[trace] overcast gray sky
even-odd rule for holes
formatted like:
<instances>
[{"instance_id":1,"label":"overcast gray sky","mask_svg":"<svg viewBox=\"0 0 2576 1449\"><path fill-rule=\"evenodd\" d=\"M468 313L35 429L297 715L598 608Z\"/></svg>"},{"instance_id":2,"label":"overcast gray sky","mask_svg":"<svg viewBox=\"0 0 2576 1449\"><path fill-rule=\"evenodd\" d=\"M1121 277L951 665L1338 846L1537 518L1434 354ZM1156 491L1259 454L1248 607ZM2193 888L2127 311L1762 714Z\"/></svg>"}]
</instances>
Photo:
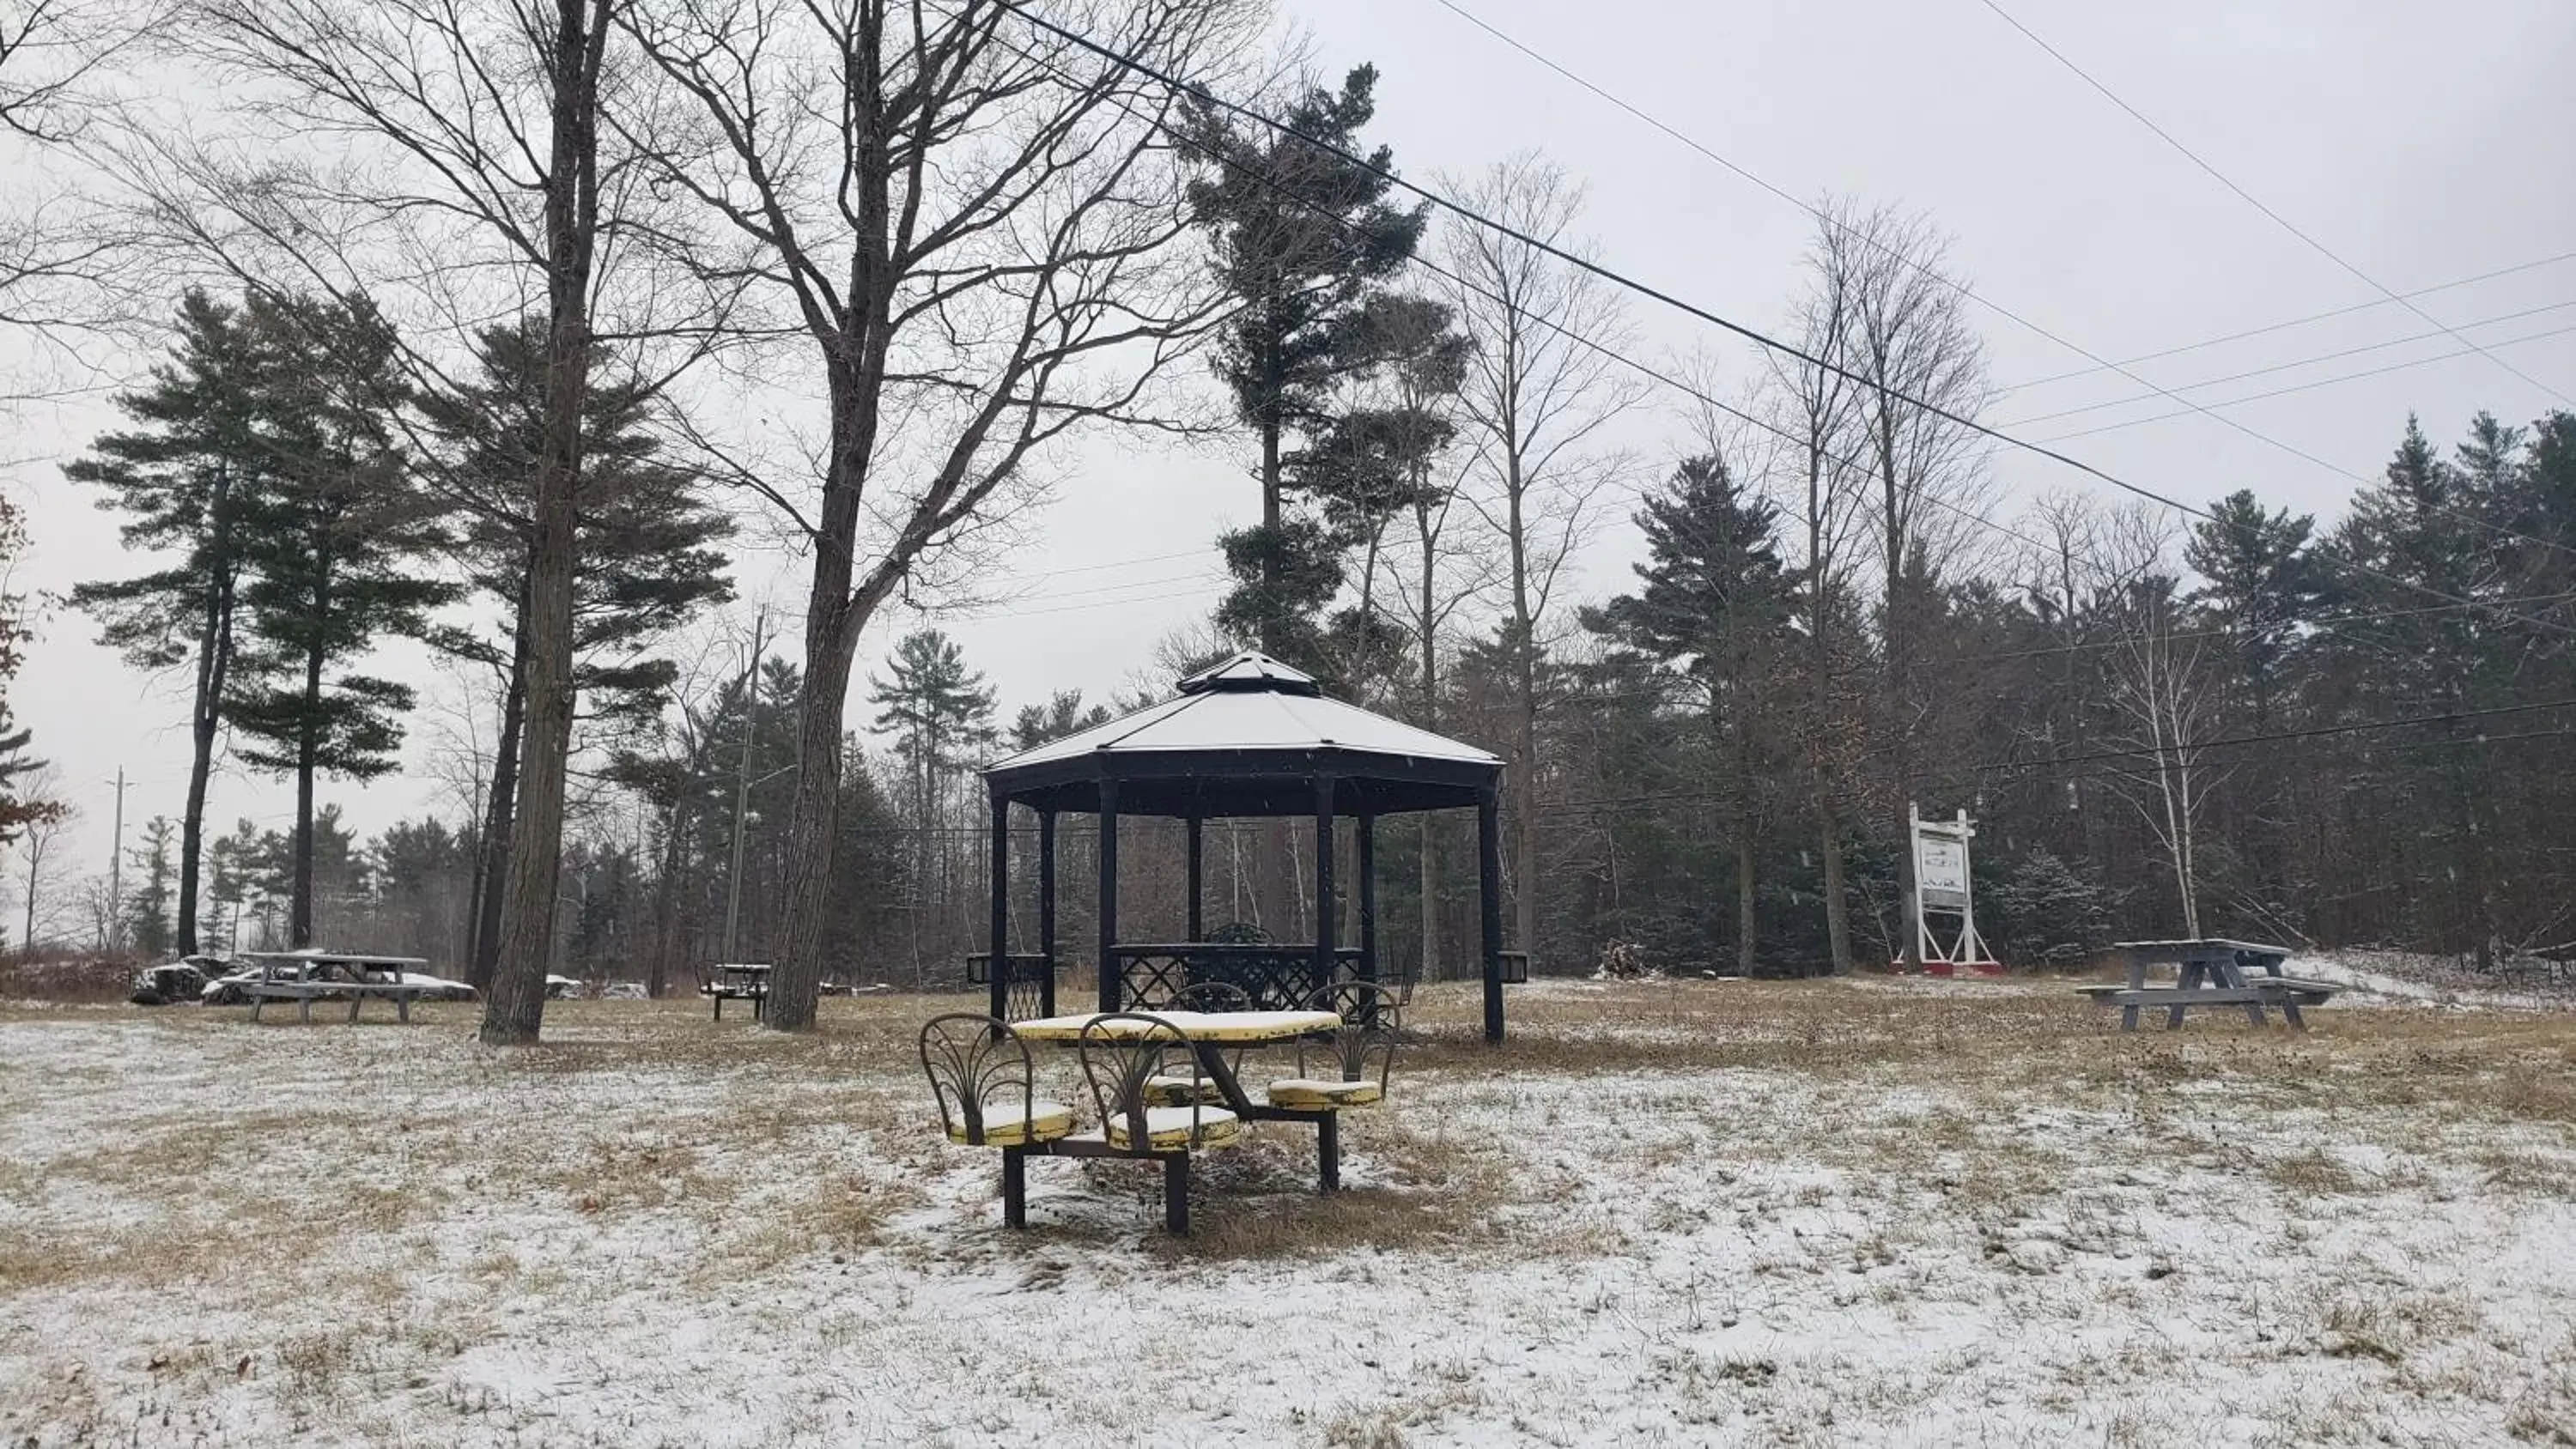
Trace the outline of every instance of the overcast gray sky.
<instances>
[{"instance_id":1,"label":"overcast gray sky","mask_svg":"<svg viewBox=\"0 0 2576 1449\"><path fill-rule=\"evenodd\" d=\"M2371 286L2264 217L1975 0L1587 0L1456 0L1461 8L1795 196L1843 195L1925 211L1955 239L1954 263L1981 295L2094 353L2120 359L2378 298ZM2566 0L2166 0L2154 5L2002 0L2004 8L2254 196L2378 282L2404 293L2576 250L2576 5ZM1470 173L1515 150L1540 150L1589 184L1586 231L1605 263L1731 318L1768 326L1783 315L1811 218L1505 45L1438 0L1292 0L1284 9L1329 72L1368 60L1382 71L1376 137L1412 177ZM2349 473L2376 476L2411 410L2445 447L2479 407L2520 423L2576 394L2576 333L2514 341L2576 325L2576 307L2466 326L2576 299L2574 260L2421 297L2418 304L2539 382L2473 352L2221 409L2243 426L2325 461L2324 467L2198 415L2099 432L2063 447L2115 474L2198 503L2240 486L2331 520L2356 486ZM1012 707L1068 686L1101 695L1145 666L1159 637L1202 616L1221 591L1211 539L1256 506L1242 458L1076 454L1037 543L1025 552L1026 598L988 617L944 620ZM59 611L48 619L13 696L83 814L70 869L104 871L116 768L129 772L128 821L178 810L185 773L184 699L176 681L145 680L92 643L88 620ZM118 556L114 520L59 478L58 462L114 419L95 403L31 411L1 451L36 540L15 586L44 592L141 567ZM2138 366L2170 388L2435 331L2399 305L2385 306ZM366 834L429 807L456 817L415 736L401 777L322 786ZM2438 335L2189 393L2204 404L2464 351ZM2087 366L2084 359L1991 311L1977 311L1994 379L2004 385ZM1710 349L1739 381L1754 370L1751 353L1701 323L1639 301L1634 314L1650 357ZM2136 383L2105 373L2004 396L1988 416L2005 422L2135 394ZM285 789L229 770L217 782L211 822L288 823ZM2041 490L2094 485L2051 464L2006 454L1992 463L2004 518ZM1660 471L1688 442L1681 401L1658 395L1626 431ZM1587 555L1578 593L1617 589L1636 545L1622 521ZM745 591L795 605L798 561L753 551L744 557ZM2040 437L2175 411L2153 400L2026 429ZM863 672L909 620L893 618L869 641Z\"/></svg>"}]
</instances>

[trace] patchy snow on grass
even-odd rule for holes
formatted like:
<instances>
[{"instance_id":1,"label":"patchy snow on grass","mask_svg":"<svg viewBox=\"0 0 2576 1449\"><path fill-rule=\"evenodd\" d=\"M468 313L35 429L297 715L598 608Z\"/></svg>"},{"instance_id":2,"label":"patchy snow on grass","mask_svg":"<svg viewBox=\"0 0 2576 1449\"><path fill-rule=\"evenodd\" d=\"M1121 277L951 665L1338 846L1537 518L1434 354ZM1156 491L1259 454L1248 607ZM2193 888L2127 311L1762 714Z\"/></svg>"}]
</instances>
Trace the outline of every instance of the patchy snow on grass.
<instances>
[{"instance_id":1,"label":"patchy snow on grass","mask_svg":"<svg viewBox=\"0 0 2576 1449\"><path fill-rule=\"evenodd\" d=\"M1916 993L1848 983L1649 983L1516 993L1511 1045L1474 1044L1475 988L1426 988L1389 1103L1347 1116L1345 1193L1315 1195L1310 1131L1257 1123L1247 1146L1202 1159L1188 1240L1160 1233L1159 1172L1133 1163L1033 1160L1028 1232L1000 1226L995 1155L942 1142L911 1048L916 1024L950 1002L908 996L827 1003L821 1033L785 1039L675 1003L558 1003L542 1049L494 1054L473 1044L471 1006L420 1007L416 1023L251 1024L236 1014L0 1010L0 1443L236 1445L1252 1444L2559 1443L2576 1429L2576 1036L2567 1017L2318 1008L2306 1037L2225 1022L2125 1035L2061 986ZM1080 1103L1069 1052L1045 1053L1046 1091Z\"/></svg>"}]
</instances>

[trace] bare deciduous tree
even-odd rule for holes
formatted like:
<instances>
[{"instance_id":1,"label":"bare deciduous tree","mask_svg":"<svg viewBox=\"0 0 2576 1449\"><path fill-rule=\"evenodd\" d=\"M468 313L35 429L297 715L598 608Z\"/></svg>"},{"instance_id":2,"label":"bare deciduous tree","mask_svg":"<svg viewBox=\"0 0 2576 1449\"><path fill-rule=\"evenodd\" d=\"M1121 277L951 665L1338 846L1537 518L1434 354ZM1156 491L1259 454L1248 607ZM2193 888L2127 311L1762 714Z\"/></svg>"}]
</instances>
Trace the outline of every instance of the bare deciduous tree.
<instances>
[{"instance_id":1,"label":"bare deciduous tree","mask_svg":"<svg viewBox=\"0 0 2576 1449\"><path fill-rule=\"evenodd\" d=\"M1775 494L1804 547L1799 566L1804 639L1804 716L1796 733L1816 819L1830 962L1835 973L1848 972L1853 965L1843 843L1851 780L1866 749L1856 723L1863 711L1854 665L1861 654L1851 557L1868 512L1869 469L1861 387L1849 375L1821 363L1847 357L1856 325L1857 237L1827 217L1809 246L1806 288L1795 305L1792 336L1813 363L1771 353L1761 384L1768 427L1782 445L1770 452ZM1727 429L1717 418L1705 418L1701 430L1715 448Z\"/></svg>"},{"instance_id":2,"label":"bare deciduous tree","mask_svg":"<svg viewBox=\"0 0 2576 1449\"><path fill-rule=\"evenodd\" d=\"M85 337L114 322L128 302L119 276L132 262L128 236L78 191L76 153L110 103L104 87L110 62L136 33L137 15L98 0L24 0L0 10L0 172L11 178L0 194L0 327L18 333L34 352L77 363ZM0 389L0 403L31 401L63 391L50 368L39 367ZM57 169L52 163L67 158L75 164Z\"/></svg>"},{"instance_id":3,"label":"bare deciduous tree","mask_svg":"<svg viewBox=\"0 0 2576 1449\"><path fill-rule=\"evenodd\" d=\"M1084 426L1154 424L1154 381L1197 343L1221 304L1187 254L1183 170L1165 129L1175 98L990 0L929 7L874 0L686 0L628 14L623 23L685 104L634 132L665 186L696 201L708 223L700 257L710 272L746 275L801 347L804 368L826 405L812 444L813 496L765 488L812 549L785 923L765 1023L783 1031L812 1026L842 774L843 718L857 640L882 607L944 553L994 537L1032 492L1030 470L1047 445ZM1088 1L1051 8L1051 20L1164 71L1193 77L1241 52L1251 11L1234 0ZM795 367L783 348L763 353L763 363Z\"/></svg>"},{"instance_id":4,"label":"bare deciduous tree","mask_svg":"<svg viewBox=\"0 0 2576 1449\"><path fill-rule=\"evenodd\" d=\"M1966 291L1945 271L1947 240L1926 221L1886 209L1866 211L1831 203L1824 226L1843 237L1850 266L1849 302L1851 317L1842 365L1860 378L1862 422L1878 483L1877 539L1882 567L1881 626L1884 671L1881 689L1890 798L1882 802L1899 846L1897 887L1905 918L1898 931L1908 968L1920 968L1907 807L1916 765L1914 744L1925 695L1915 675L1908 614L1967 540L1982 477L1978 434L1951 419L1975 416L1988 394L1981 343L1965 321Z\"/></svg>"},{"instance_id":5,"label":"bare deciduous tree","mask_svg":"<svg viewBox=\"0 0 2576 1449\"><path fill-rule=\"evenodd\" d=\"M1461 397L1473 462L1466 498L1505 553L1507 593L1502 631L1513 661L1514 739L1510 778L1514 832L1516 939L1523 950L1534 948L1537 933L1539 664L1552 598L1566 567L1597 521L1596 501L1625 461L1602 438L1610 422L1642 398L1645 384L1611 358L1628 336L1624 298L1602 279L1488 227L1459 226L1444 234L1443 258L1460 324L1476 346ZM1532 153L1499 163L1470 185L1445 184L1467 207L1552 247L1580 254L1573 227L1581 211L1583 192L1559 167Z\"/></svg>"}]
</instances>

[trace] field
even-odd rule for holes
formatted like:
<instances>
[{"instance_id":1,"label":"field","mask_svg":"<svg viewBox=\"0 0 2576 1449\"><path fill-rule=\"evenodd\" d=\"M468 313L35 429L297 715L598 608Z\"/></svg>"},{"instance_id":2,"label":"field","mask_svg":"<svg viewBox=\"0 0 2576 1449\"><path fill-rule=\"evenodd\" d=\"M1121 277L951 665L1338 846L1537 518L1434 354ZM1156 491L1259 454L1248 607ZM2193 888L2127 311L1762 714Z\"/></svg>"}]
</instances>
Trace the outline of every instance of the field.
<instances>
[{"instance_id":1,"label":"field","mask_svg":"<svg viewBox=\"0 0 2576 1449\"><path fill-rule=\"evenodd\" d=\"M472 1007L426 1007L417 1023L260 1024L223 1010L0 1006L0 1441L10 1445L482 1445L1487 1444L2576 1444L2576 1015L2341 999L2301 1038L2217 1018L2124 1037L2060 983L1870 981L1545 984L1513 989L1514 1042L1475 1046L1467 993L1428 989L1415 1021L1436 1038L1399 1065L1394 1100L1346 1129L1348 1193L1312 1195L1309 1134L1271 1129L1201 1173L1194 1238L1159 1234L1155 1173L1129 1164L1032 1163L1030 1232L1001 1228L992 1157L939 1140L911 1044L927 998L828 1001L819 1035L781 1040L688 1003L580 1002L549 1007L547 1048L497 1055L474 1045Z\"/></svg>"}]
</instances>

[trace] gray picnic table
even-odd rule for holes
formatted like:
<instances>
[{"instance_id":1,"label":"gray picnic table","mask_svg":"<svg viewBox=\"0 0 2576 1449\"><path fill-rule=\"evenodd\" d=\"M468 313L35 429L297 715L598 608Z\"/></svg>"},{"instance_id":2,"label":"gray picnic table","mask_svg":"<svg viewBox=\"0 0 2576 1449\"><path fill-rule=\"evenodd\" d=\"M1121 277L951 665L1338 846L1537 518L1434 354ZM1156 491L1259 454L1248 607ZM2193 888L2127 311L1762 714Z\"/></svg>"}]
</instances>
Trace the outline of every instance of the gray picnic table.
<instances>
[{"instance_id":1,"label":"gray picnic table","mask_svg":"<svg viewBox=\"0 0 2576 1449\"><path fill-rule=\"evenodd\" d=\"M2266 1007L2279 1008L2290 1027L2305 1030L2300 1006L2322 1004L2340 988L2334 983L2291 977L2283 969L2291 954L2286 947L2220 938L2115 943L2127 960L2127 985L2078 988L2097 1002L2122 1008L2122 1030L2137 1030L2142 1008L2165 1007L2168 1029L2179 1029L2190 1007L2242 1007L2252 1025L2266 1025ZM2150 966L2175 966L2175 984L2149 986L2146 976Z\"/></svg>"},{"instance_id":2,"label":"gray picnic table","mask_svg":"<svg viewBox=\"0 0 2576 1449\"><path fill-rule=\"evenodd\" d=\"M423 979L427 962L421 958L308 950L296 952L242 953L242 958L260 965L261 979L243 984L240 990L251 999L253 1021L258 1021L265 1000L295 1000L301 1021L311 1022L311 1004L316 997L338 993L348 996L350 1021L357 1021L361 1002L369 996L388 997L395 1003L399 1020L408 1023L410 1002L418 996L446 989L449 983Z\"/></svg>"}]
</instances>

